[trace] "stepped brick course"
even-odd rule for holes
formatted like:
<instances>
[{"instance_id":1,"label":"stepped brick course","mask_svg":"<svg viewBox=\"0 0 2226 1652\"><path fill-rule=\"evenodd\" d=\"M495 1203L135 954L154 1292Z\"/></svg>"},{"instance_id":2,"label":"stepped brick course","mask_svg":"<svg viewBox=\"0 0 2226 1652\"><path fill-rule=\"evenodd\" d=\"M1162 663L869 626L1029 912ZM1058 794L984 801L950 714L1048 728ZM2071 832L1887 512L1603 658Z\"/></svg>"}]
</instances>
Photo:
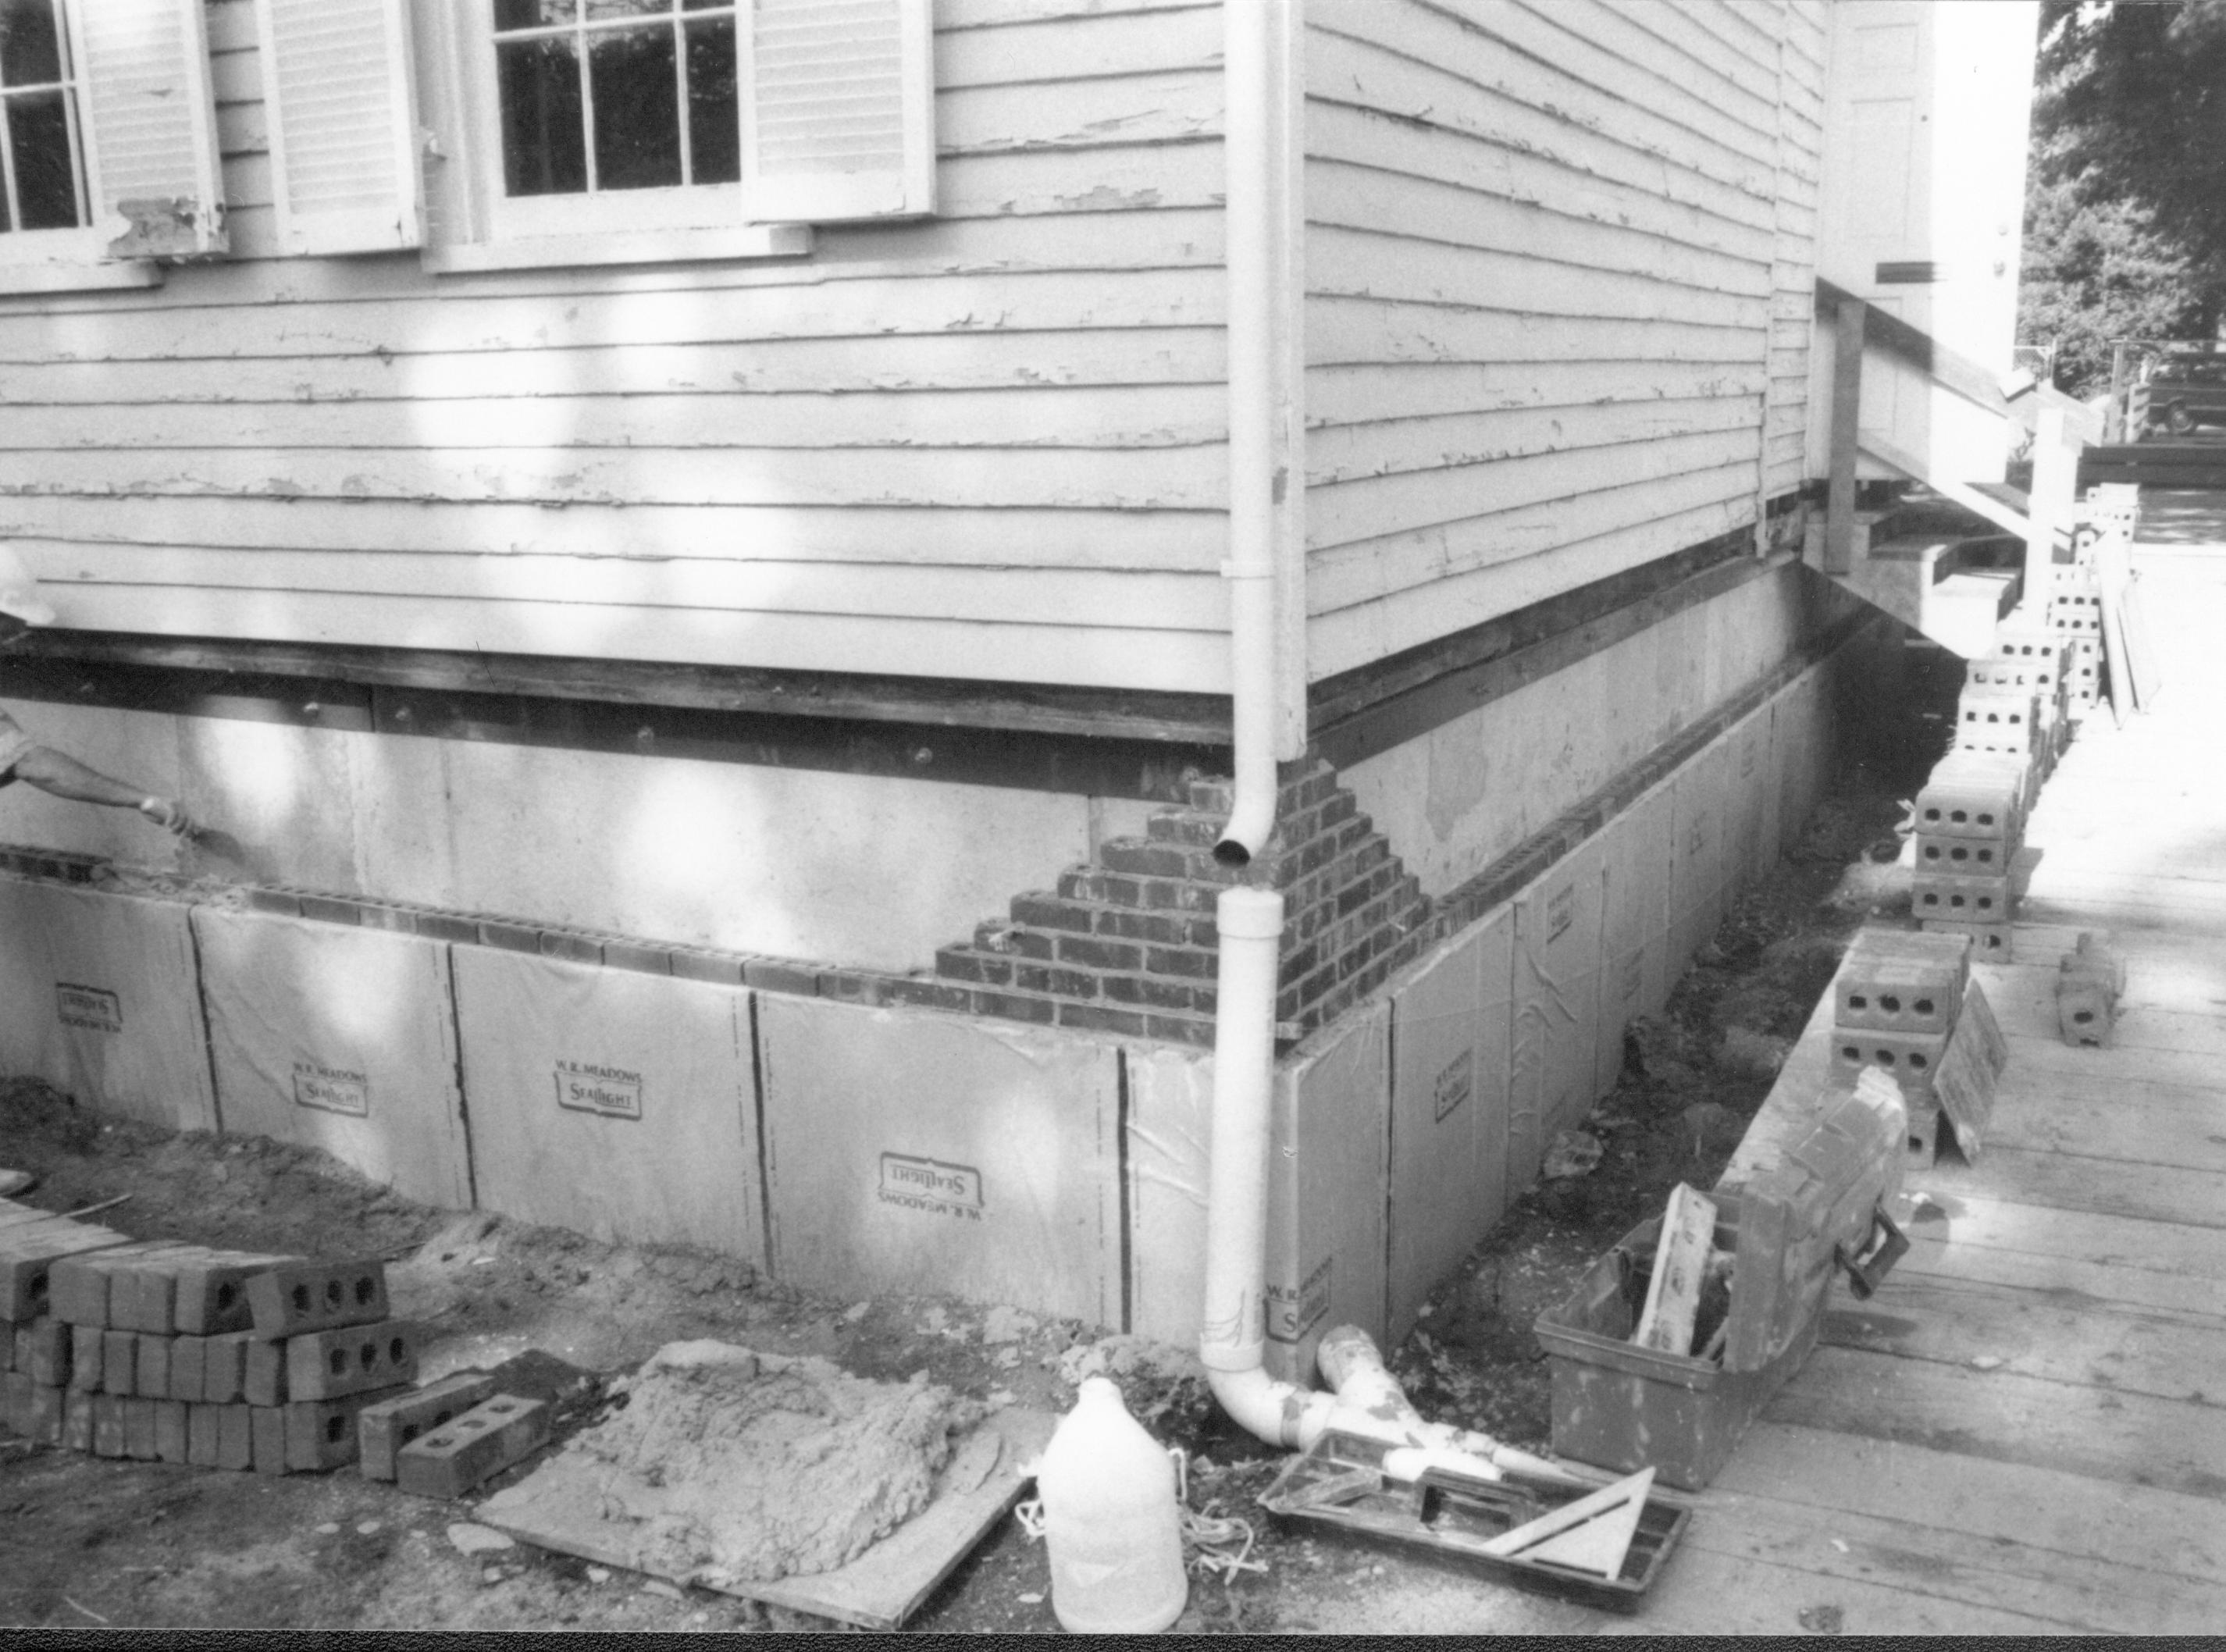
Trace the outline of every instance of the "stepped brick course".
<instances>
[{"instance_id":1,"label":"stepped brick course","mask_svg":"<svg viewBox=\"0 0 2226 1652\"><path fill-rule=\"evenodd\" d=\"M1416 955L1424 943L1431 904L1330 767L1318 763L1299 767L1282 785L1276 829L1261 855L1242 869L1221 864L1211 853L1231 807L1231 783L1220 778L1192 782L1187 805L1153 815L1143 836L1109 840L1089 862L1069 868L1053 888L1015 897L1005 918L980 924L971 942L940 950L934 981L882 982L882 1001L933 1002L1007 1019L1208 1045L1212 1042L1218 953L1213 912L1221 892L1237 884L1275 888L1286 897L1286 922L1276 1013L1283 1037L1293 1039L1326 1023Z\"/></svg>"}]
</instances>

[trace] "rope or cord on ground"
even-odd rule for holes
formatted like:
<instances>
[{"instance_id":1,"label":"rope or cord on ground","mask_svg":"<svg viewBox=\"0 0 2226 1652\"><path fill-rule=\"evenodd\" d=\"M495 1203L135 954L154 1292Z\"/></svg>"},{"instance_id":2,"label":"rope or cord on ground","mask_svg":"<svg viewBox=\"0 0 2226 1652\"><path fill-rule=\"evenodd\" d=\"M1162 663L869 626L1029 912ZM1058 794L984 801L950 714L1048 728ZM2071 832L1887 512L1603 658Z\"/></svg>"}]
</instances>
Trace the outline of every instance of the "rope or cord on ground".
<instances>
[{"instance_id":1,"label":"rope or cord on ground","mask_svg":"<svg viewBox=\"0 0 2226 1652\"><path fill-rule=\"evenodd\" d=\"M1175 1467L1180 1528L1187 1568L1203 1574L1220 1576L1225 1585L1233 1584L1242 1572L1267 1573L1267 1563L1250 1558L1257 1536L1251 1524L1241 1517L1219 1513L1222 1504L1215 1499L1195 1511L1188 1505L1187 1454L1179 1447L1169 1447L1167 1452ZM1041 1496L1016 1505L1014 1517L1030 1541L1040 1541L1046 1534Z\"/></svg>"}]
</instances>

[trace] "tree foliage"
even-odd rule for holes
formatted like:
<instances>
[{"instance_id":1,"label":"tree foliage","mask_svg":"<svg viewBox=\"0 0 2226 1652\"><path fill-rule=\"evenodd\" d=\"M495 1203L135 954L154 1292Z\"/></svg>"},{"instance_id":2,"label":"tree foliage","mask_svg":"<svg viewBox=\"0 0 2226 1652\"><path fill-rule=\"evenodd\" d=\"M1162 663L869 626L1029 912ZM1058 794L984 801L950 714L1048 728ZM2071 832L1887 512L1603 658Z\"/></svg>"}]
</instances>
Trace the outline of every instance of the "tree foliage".
<instances>
[{"instance_id":1,"label":"tree foliage","mask_svg":"<svg viewBox=\"0 0 2226 1652\"><path fill-rule=\"evenodd\" d=\"M2166 0L2165 4L2043 0L2041 55L2026 214L2025 276L2020 292L2019 336L2061 341L2057 381L2074 394L2089 395L2108 385L2111 339L2210 336L2226 311L2226 0Z\"/></svg>"}]
</instances>

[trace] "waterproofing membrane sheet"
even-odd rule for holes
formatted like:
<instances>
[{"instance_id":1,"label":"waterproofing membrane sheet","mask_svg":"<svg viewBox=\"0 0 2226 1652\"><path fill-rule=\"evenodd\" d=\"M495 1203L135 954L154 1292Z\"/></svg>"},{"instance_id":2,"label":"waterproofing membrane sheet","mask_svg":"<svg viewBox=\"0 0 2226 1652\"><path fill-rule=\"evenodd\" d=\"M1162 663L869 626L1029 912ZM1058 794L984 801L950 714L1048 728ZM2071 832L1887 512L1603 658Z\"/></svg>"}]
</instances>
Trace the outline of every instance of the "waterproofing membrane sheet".
<instances>
[{"instance_id":1,"label":"waterproofing membrane sheet","mask_svg":"<svg viewBox=\"0 0 2226 1652\"><path fill-rule=\"evenodd\" d=\"M218 1122L187 905L29 880L0 880L0 987L10 1000L0 1016L0 1050L10 1071L37 1075L96 1112L171 1128L213 1130Z\"/></svg>"},{"instance_id":2,"label":"waterproofing membrane sheet","mask_svg":"<svg viewBox=\"0 0 2226 1652\"><path fill-rule=\"evenodd\" d=\"M576 963L523 953L466 946L453 954L457 1021L472 1156L480 1204L532 1221L574 1227L609 1241L693 1244L765 1262L750 994L742 988Z\"/></svg>"},{"instance_id":3,"label":"waterproofing membrane sheet","mask_svg":"<svg viewBox=\"0 0 2226 1652\"><path fill-rule=\"evenodd\" d=\"M1508 1189L1511 1197L1532 1183L1553 1135L1581 1121L1598 1096L1598 1017L1605 884L1603 845L1596 835L1514 898L1513 998Z\"/></svg>"},{"instance_id":4,"label":"waterproofing membrane sheet","mask_svg":"<svg viewBox=\"0 0 2226 1652\"><path fill-rule=\"evenodd\" d=\"M1083 1039L944 1016L766 994L760 1000L759 1020L772 1272L782 1281L826 1291L940 1293L1114 1325L1121 1314L1118 1051Z\"/></svg>"},{"instance_id":5,"label":"waterproofing membrane sheet","mask_svg":"<svg viewBox=\"0 0 2226 1652\"><path fill-rule=\"evenodd\" d=\"M461 1114L447 944L385 931L347 928L275 915L200 907L194 910L213 1058L226 1130L323 1148L370 1178L421 1202L448 1209L472 1204L468 1150Z\"/></svg>"},{"instance_id":6,"label":"waterproofing membrane sheet","mask_svg":"<svg viewBox=\"0 0 2226 1652\"><path fill-rule=\"evenodd\" d=\"M1314 1349L1331 1325L1352 1322L1383 1337L1385 1254L1384 1189L1390 1049L1388 1007L1379 1001L1359 1011L1301 1050L1278 1071L1271 1101L1262 1304L1259 1304L1268 1370L1287 1380L1313 1383ZM1130 1331L1177 1345L1195 1344L1202 1317L1212 1119L1212 1063L1203 1054L1127 1051L1130 1188Z\"/></svg>"},{"instance_id":7,"label":"waterproofing membrane sheet","mask_svg":"<svg viewBox=\"0 0 2226 1652\"><path fill-rule=\"evenodd\" d=\"M1727 909L1726 866L1730 753L1728 740L1719 738L1676 772L1673 785L1674 815L1670 878L1670 942L1668 963L1672 978L1682 973L1695 950L1713 936Z\"/></svg>"},{"instance_id":8,"label":"waterproofing membrane sheet","mask_svg":"<svg viewBox=\"0 0 2226 1652\"><path fill-rule=\"evenodd\" d=\"M1612 1088L1622 1070L1625 1028L1638 1015L1658 1013L1665 1007L1673 979L1669 968L1670 870L1674 810L1673 782L1666 780L1643 795L1607 824L1600 836L1605 876L1601 968L1597 1030L1595 1087L1601 1095Z\"/></svg>"},{"instance_id":9,"label":"waterproofing membrane sheet","mask_svg":"<svg viewBox=\"0 0 2226 1652\"><path fill-rule=\"evenodd\" d=\"M1421 962L1396 983L1390 994L1393 1058L1390 1110L1387 1303L1388 1334L1394 1344L1405 1337L1433 1286L1455 1271L1468 1251L1497 1224L1505 1207L1512 1000L1513 910L1504 905Z\"/></svg>"}]
</instances>

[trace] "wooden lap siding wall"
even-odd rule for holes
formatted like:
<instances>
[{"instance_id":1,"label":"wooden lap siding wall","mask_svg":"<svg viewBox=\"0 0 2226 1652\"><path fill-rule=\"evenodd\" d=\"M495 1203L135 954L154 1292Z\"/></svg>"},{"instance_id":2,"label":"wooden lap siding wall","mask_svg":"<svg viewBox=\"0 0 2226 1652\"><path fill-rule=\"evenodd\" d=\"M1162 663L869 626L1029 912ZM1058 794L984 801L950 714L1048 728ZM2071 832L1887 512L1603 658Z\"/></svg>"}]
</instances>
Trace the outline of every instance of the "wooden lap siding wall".
<instances>
[{"instance_id":1,"label":"wooden lap siding wall","mask_svg":"<svg viewBox=\"0 0 2226 1652\"><path fill-rule=\"evenodd\" d=\"M1822 104L1824 7L1543 0L1451 6L1416 0L1315 0L1306 10L1307 487L1310 676L1326 677L1756 521L1759 502L1799 486Z\"/></svg>"},{"instance_id":2,"label":"wooden lap siding wall","mask_svg":"<svg viewBox=\"0 0 2226 1652\"><path fill-rule=\"evenodd\" d=\"M938 204L932 220L823 228L805 258L430 276L416 256L278 257L254 14L247 0L215 0L207 12L233 252L227 262L172 269L156 290L0 300L0 529L22 543L73 626L117 632L1189 689L1225 689L1219 36L1218 5L1154 4L1086 15L1062 0L937 0Z\"/></svg>"}]
</instances>

